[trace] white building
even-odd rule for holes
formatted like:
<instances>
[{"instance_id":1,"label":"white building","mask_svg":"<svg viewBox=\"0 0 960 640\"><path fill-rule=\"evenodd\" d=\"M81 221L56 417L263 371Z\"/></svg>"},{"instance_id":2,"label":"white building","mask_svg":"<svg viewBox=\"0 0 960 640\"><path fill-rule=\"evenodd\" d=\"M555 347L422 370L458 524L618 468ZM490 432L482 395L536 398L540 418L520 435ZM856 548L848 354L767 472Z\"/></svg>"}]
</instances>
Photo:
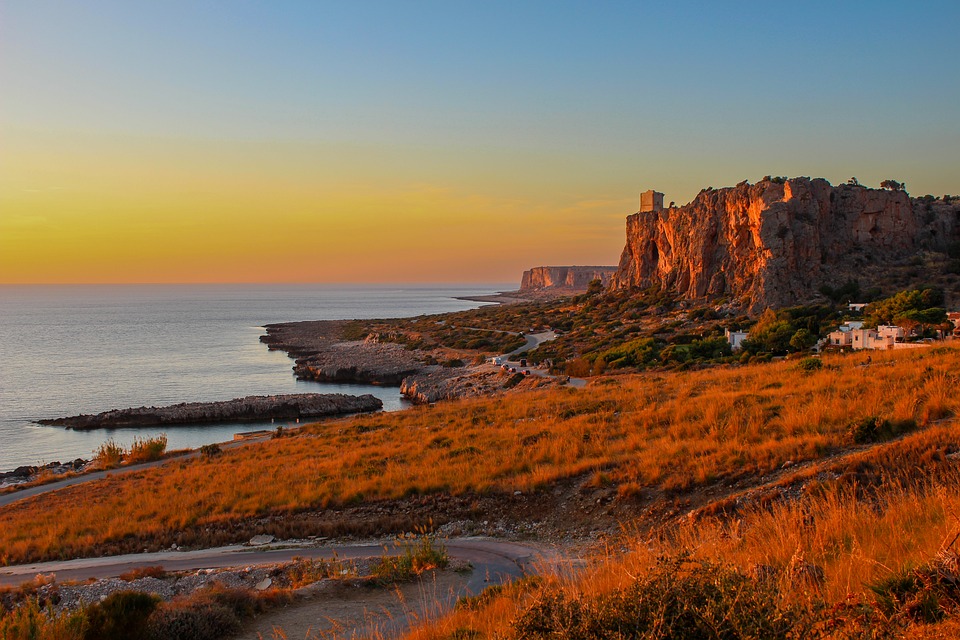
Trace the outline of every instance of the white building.
<instances>
[{"instance_id":1,"label":"white building","mask_svg":"<svg viewBox=\"0 0 960 640\"><path fill-rule=\"evenodd\" d=\"M845 330L839 329L828 334L829 346L846 347L852 345L852 335L850 330Z\"/></svg>"},{"instance_id":2,"label":"white building","mask_svg":"<svg viewBox=\"0 0 960 640\"><path fill-rule=\"evenodd\" d=\"M863 308L869 303L848 303L848 309L852 311L862 312Z\"/></svg>"},{"instance_id":3,"label":"white building","mask_svg":"<svg viewBox=\"0 0 960 640\"><path fill-rule=\"evenodd\" d=\"M725 336L733 351L737 351L741 350L743 341L748 338L748 332L736 331L730 331L729 329L725 329Z\"/></svg>"},{"instance_id":4,"label":"white building","mask_svg":"<svg viewBox=\"0 0 960 640\"><path fill-rule=\"evenodd\" d=\"M852 339L852 348L855 350L870 349L874 350L881 349L893 349L896 341L894 335L888 334L880 336L877 331L872 329L858 329L850 332Z\"/></svg>"},{"instance_id":5,"label":"white building","mask_svg":"<svg viewBox=\"0 0 960 640\"><path fill-rule=\"evenodd\" d=\"M864 350L893 349L896 343L898 332L893 330L899 330L899 334L902 338L902 329L894 326L883 326L884 332L872 329L862 329L862 323L855 323L861 326L853 329L842 327L838 330L828 334L829 345L836 347L849 347L854 350Z\"/></svg>"},{"instance_id":6,"label":"white building","mask_svg":"<svg viewBox=\"0 0 960 640\"><path fill-rule=\"evenodd\" d=\"M828 334L829 345L842 347L853 346L853 331L862 330L864 322L860 321L849 321L844 323L835 331Z\"/></svg>"},{"instance_id":7,"label":"white building","mask_svg":"<svg viewBox=\"0 0 960 640\"><path fill-rule=\"evenodd\" d=\"M905 335L904 329L895 325L879 325L877 328L877 332L879 336L892 336L893 342L902 341Z\"/></svg>"}]
</instances>

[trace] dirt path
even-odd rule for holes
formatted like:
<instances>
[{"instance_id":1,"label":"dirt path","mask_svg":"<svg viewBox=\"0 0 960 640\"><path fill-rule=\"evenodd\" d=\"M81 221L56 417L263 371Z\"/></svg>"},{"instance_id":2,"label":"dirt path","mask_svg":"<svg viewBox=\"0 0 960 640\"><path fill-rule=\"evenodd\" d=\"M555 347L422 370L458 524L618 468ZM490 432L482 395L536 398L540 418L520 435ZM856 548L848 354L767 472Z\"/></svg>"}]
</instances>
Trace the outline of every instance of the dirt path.
<instances>
[{"instance_id":1,"label":"dirt path","mask_svg":"<svg viewBox=\"0 0 960 640\"><path fill-rule=\"evenodd\" d=\"M427 573L417 581L394 587L357 586L350 584L328 583L304 599L289 606L272 611L248 623L241 634L236 636L237 640L270 640L277 638L312 640L335 634L339 637L356 637L376 635L387 637L403 631L419 621L434 617L454 604L459 596L466 594L470 575L448 571Z\"/></svg>"}]
</instances>

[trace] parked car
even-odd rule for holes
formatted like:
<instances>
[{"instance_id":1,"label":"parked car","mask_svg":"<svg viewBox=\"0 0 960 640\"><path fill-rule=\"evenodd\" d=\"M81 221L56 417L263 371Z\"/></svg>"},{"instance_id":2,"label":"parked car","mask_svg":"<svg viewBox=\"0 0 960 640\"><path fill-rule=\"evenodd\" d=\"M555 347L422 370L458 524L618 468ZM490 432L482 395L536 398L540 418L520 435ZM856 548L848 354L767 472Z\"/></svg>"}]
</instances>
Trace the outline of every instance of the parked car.
<instances>
[{"instance_id":1,"label":"parked car","mask_svg":"<svg viewBox=\"0 0 960 640\"><path fill-rule=\"evenodd\" d=\"M524 369L522 373L526 376L528 376L532 373L527 369Z\"/></svg>"}]
</instances>

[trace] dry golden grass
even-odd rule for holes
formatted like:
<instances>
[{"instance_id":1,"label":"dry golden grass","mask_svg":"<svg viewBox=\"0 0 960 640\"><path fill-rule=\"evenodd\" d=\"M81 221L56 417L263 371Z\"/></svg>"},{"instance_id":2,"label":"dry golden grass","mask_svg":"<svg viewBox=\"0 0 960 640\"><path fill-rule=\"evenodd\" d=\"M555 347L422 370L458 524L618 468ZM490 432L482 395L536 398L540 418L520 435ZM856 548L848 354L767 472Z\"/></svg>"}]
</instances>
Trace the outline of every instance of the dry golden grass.
<instances>
[{"instance_id":1,"label":"dry golden grass","mask_svg":"<svg viewBox=\"0 0 960 640\"><path fill-rule=\"evenodd\" d=\"M922 424L954 414L959 403L954 393L960 350L950 349L874 354L871 366L859 366L866 356L831 357L821 371L805 373L789 362L668 374L646 374L600 381L584 390L558 389L505 398L478 399L318 425L299 437L279 439L227 451L213 460L182 461L49 494L11 505L0 516L0 561L8 563L92 553L99 543L260 516L430 492L536 490L564 477L601 471L627 495L637 486L683 490L724 477L764 473L780 468L784 462L815 459L849 444L848 425L869 415Z\"/></svg>"},{"instance_id":2,"label":"dry golden grass","mask_svg":"<svg viewBox=\"0 0 960 640\"><path fill-rule=\"evenodd\" d=\"M548 572L537 587L522 584L481 599L482 606L463 607L408 634L409 639L430 640L458 636L510 638L519 637L511 624L539 593L553 591L586 604L629 585L654 568L658 557L690 553L691 557L732 565L748 575L758 574L758 566L775 576L777 590L788 600L807 607L815 622L831 616L829 608L853 595L856 601L870 603L875 596L870 587L924 564L945 551L960 552L960 461L947 456L959 449L957 428L951 423L821 466L822 482L810 478L793 498L788 490L797 486L785 481L785 496L773 503L748 505L731 518L692 519L667 528L654 537L631 535L591 561L582 573ZM873 624L912 637L949 637L958 624L953 617L936 626L878 617ZM822 570L823 582L802 580L789 569L802 564L814 565ZM873 484L859 485L856 473ZM826 604L827 609L816 609L814 603Z\"/></svg>"}]
</instances>

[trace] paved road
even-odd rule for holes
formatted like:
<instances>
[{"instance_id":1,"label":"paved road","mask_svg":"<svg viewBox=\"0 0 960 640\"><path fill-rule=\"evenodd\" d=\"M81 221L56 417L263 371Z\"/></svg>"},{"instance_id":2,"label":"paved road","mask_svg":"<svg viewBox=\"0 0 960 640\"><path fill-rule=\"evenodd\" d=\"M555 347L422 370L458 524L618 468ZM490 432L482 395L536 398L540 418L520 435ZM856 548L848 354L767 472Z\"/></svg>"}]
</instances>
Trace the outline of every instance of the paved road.
<instances>
[{"instance_id":1,"label":"paved road","mask_svg":"<svg viewBox=\"0 0 960 640\"><path fill-rule=\"evenodd\" d=\"M504 355L503 357L507 357L518 354L525 351L529 351L536 348L542 343L556 339L556 334L552 331L545 331L547 332L525 334L526 342L524 345Z\"/></svg>"},{"instance_id":2,"label":"paved road","mask_svg":"<svg viewBox=\"0 0 960 640\"><path fill-rule=\"evenodd\" d=\"M285 546L251 547L239 545L189 551L171 551L58 561L0 567L0 586L16 586L39 574L55 574L58 581L116 577L134 568L160 566L169 571L193 571L201 569L262 565L289 562L294 556L331 559L335 555L340 559L347 560L388 554L395 555L403 552L404 547L399 545L359 544L339 546ZM511 580L536 570L538 563L557 563L559 556L549 549L516 543L483 538L462 538L443 541L451 558L470 562L476 568L468 585L469 592L478 593L490 584Z\"/></svg>"},{"instance_id":3,"label":"paved road","mask_svg":"<svg viewBox=\"0 0 960 640\"><path fill-rule=\"evenodd\" d=\"M98 471L84 474L57 481L20 490L0 495L0 508L17 501L59 489L104 478L110 475L118 475L130 473L158 466L175 459L182 460L181 455L176 457L127 467L120 467L106 471ZM195 457L196 453L184 454L189 457Z\"/></svg>"}]
</instances>

